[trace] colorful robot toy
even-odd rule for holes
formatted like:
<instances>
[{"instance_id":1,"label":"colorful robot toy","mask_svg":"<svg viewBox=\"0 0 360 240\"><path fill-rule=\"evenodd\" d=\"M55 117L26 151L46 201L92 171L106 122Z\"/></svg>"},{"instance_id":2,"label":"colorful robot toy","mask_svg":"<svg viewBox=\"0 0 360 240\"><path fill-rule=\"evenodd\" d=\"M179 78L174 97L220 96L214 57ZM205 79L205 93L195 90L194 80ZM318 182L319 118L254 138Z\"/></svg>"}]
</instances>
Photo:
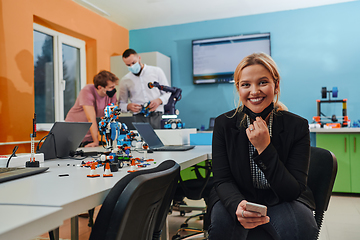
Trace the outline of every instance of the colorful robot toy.
<instances>
[{"instance_id":1,"label":"colorful robot toy","mask_svg":"<svg viewBox=\"0 0 360 240\"><path fill-rule=\"evenodd\" d=\"M139 114L143 114L146 118L147 117L149 116L151 112L150 111L150 106L149 108L150 102L150 101L146 103L145 102L142 106L141 104L142 108L140 112L139 113Z\"/></svg>"},{"instance_id":2,"label":"colorful robot toy","mask_svg":"<svg viewBox=\"0 0 360 240\"><path fill-rule=\"evenodd\" d=\"M109 150L116 149L118 136L120 135L120 130L122 126L119 122L116 121L121 110L118 106L112 103L105 107L104 112L105 116L101 118L100 122L99 123L99 128L100 134L105 136L106 145L106 149Z\"/></svg>"}]
</instances>

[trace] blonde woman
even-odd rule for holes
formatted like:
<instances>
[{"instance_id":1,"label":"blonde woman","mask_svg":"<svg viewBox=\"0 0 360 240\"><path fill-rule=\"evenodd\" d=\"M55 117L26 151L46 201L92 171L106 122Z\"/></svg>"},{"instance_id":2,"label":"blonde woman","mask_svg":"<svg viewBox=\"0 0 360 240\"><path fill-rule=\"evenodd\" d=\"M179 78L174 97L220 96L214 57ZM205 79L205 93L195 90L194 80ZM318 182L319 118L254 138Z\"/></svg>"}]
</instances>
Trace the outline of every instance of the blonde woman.
<instances>
[{"instance_id":1,"label":"blonde woman","mask_svg":"<svg viewBox=\"0 0 360 240\"><path fill-rule=\"evenodd\" d=\"M278 101L280 92L280 76L276 65L270 56L263 53L257 53L245 57L238 65L234 74L235 84L239 97L239 107L216 118L213 134L212 152L213 158L214 187L210 198L211 220L209 235L209 240L228 239L246 239L250 231L263 231L268 239L282 239L286 240L297 239L311 240L318 229L312 211L314 203L311 191L307 186L307 179L310 149L310 140L307 120L287 111L285 106ZM247 202L257 203L267 206L267 216L262 216L257 213L246 210L245 206Z\"/></svg>"}]
</instances>

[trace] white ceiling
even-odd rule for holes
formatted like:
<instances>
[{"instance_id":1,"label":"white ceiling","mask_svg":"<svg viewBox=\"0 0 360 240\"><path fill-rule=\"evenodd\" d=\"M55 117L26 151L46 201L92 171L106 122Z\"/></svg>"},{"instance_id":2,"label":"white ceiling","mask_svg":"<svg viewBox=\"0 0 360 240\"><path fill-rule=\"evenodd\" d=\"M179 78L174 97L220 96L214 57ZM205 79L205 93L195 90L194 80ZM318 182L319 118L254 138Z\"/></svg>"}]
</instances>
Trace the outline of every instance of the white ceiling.
<instances>
[{"instance_id":1,"label":"white ceiling","mask_svg":"<svg viewBox=\"0 0 360 240\"><path fill-rule=\"evenodd\" d=\"M265 13L304 8L326 5L345 2L356 1L354 0L264 0L73 0L76 2L96 12L123 27L129 30L171 25L202 21ZM103 15L89 6L86 1L95 5L110 14L110 16Z\"/></svg>"}]
</instances>

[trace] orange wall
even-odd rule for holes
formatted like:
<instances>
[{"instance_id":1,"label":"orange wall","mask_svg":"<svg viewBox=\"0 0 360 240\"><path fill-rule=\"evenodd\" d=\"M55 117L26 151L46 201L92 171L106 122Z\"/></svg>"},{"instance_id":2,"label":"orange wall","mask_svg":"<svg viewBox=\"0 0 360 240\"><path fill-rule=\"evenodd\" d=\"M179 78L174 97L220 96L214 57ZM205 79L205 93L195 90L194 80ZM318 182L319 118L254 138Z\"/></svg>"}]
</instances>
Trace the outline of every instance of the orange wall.
<instances>
[{"instance_id":1,"label":"orange wall","mask_svg":"<svg viewBox=\"0 0 360 240\"><path fill-rule=\"evenodd\" d=\"M99 70L110 70L110 56L119 55L129 46L129 34L128 30L81 6L71 0L0 0L0 142L29 141L32 130L32 119L34 111L34 87L33 36L33 23L35 22L58 31L81 39L86 41L87 67L87 82L92 84L92 78ZM9 154L15 145L0 145L0 154ZM30 152L29 144L20 144L18 152Z\"/></svg>"}]
</instances>

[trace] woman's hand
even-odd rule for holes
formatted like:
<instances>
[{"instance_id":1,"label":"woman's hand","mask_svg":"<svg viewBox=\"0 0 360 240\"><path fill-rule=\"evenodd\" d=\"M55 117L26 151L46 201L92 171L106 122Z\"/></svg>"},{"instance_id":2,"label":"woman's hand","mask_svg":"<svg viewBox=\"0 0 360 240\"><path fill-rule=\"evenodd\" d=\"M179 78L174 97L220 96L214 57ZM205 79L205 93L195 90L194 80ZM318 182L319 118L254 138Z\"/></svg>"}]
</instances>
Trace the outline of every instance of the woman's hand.
<instances>
[{"instance_id":1,"label":"woman's hand","mask_svg":"<svg viewBox=\"0 0 360 240\"><path fill-rule=\"evenodd\" d=\"M260 117L257 117L255 121L246 129L246 133L248 137L249 140L256 149L258 152L258 154L261 154L267 147L270 143L270 137L267 125L265 121Z\"/></svg>"},{"instance_id":2,"label":"woman's hand","mask_svg":"<svg viewBox=\"0 0 360 240\"><path fill-rule=\"evenodd\" d=\"M259 213L258 213L247 211L245 209L247 201L246 200L242 200L238 206L236 212L237 218L241 225L246 229L251 229L256 227L260 225L268 223L270 220L271 219L267 216L262 217Z\"/></svg>"}]
</instances>

